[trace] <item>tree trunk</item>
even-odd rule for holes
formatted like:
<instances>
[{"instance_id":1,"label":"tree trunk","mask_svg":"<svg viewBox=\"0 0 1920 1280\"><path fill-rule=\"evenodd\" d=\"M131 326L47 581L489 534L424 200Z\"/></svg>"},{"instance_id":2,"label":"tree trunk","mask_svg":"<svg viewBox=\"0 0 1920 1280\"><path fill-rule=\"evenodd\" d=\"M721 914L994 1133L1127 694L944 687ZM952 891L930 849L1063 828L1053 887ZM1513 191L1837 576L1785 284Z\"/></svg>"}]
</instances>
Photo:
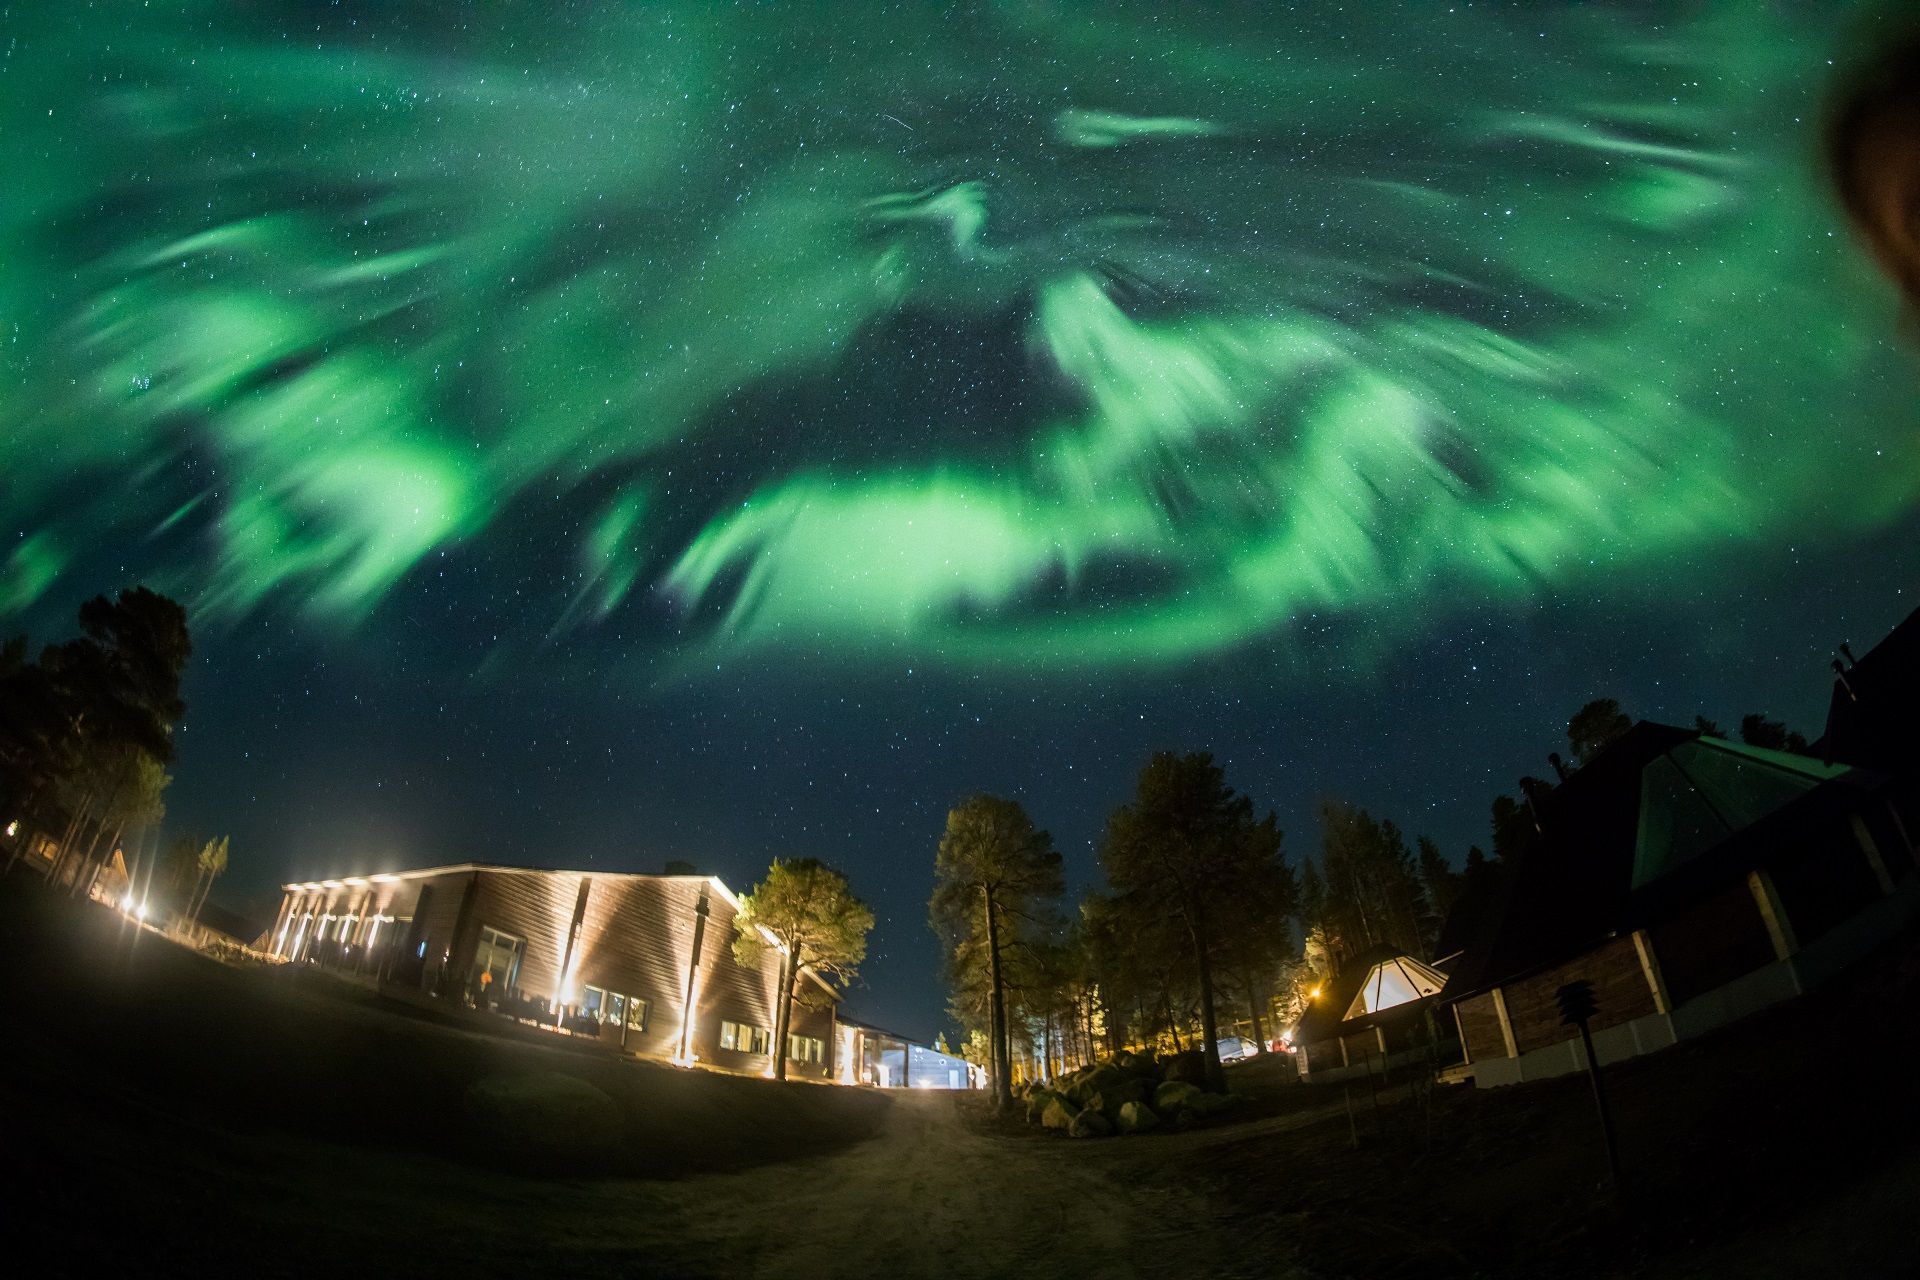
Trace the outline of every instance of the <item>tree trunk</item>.
<instances>
[{"instance_id":1,"label":"tree trunk","mask_svg":"<svg viewBox=\"0 0 1920 1280\"><path fill-rule=\"evenodd\" d=\"M1210 960L1203 930L1190 922L1189 929L1193 942L1200 989L1202 1032L1204 1038L1203 1051L1205 1058L1208 1087L1216 1092L1224 1092L1224 1078L1219 1056L1217 1025Z\"/></svg>"},{"instance_id":2,"label":"tree trunk","mask_svg":"<svg viewBox=\"0 0 1920 1280\"><path fill-rule=\"evenodd\" d=\"M786 1073L791 1012L798 975L798 946L788 948L784 966L780 1005L777 1011L773 1063L773 1074L776 1079L786 1080Z\"/></svg>"},{"instance_id":3,"label":"tree trunk","mask_svg":"<svg viewBox=\"0 0 1920 1280\"><path fill-rule=\"evenodd\" d=\"M1256 1053L1261 1054L1267 1053L1267 1041L1261 1009L1263 1002L1256 996L1249 1000L1253 1034L1256 1045Z\"/></svg>"},{"instance_id":4,"label":"tree trunk","mask_svg":"<svg viewBox=\"0 0 1920 1280\"><path fill-rule=\"evenodd\" d=\"M92 838L88 845L86 852L80 859L69 894L74 897L82 896L84 891L91 888L95 857L105 831L103 814L102 820L96 824Z\"/></svg>"},{"instance_id":5,"label":"tree trunk","mask_svg":"<svg viewBox=\"0 0 1920 1280\"><path fill-rule=\"evenodd\" d=\"M205 873L203 884L193 905L190 919L191 923L197 926L202 908L208 898L217 873L209 869Z\"/></svg>"},{"instance_id":6,"label":"tree trunk","mask_svg":"<svg viewBox=\"0 0 1920 1280\"><path fill-rule=\"evenodd\" d=\"M91 869L86 888L80 896L89 897L108 861L119 844L125 829L124 821L116 828L112 837L107 841L105 854L99 859L91 862Z\"/></svg>"},{"instance_id":7,"label":"tree trunk","mask_svg":"<svg viewBox=\"0 0 1920 1280\"><path fill-rule=\"evenodd\" d=\"M48 885L57 885L61 873L69 863L72 855L72 845L77 839L82 822L90 813L93 802L91 793L86 793L70 814L69 821L59 843L54 863L47 871Z\"/></svg>"},{"instance_id":8,"label":"tree trunk","mask_svg":"<svg viewBox=\"0 0 1920 1280\"><path fill-rule=\"evenodd\" d=\"M997 905L990 889L983 885L990 971L990 1034L995 1044L998 1069L992 1082L993 1102L996 1111L1003 1112L1011 1108L1011 1086L1009 1078L1010 1049L998 931Z\"/></svg>"}]
</instances>

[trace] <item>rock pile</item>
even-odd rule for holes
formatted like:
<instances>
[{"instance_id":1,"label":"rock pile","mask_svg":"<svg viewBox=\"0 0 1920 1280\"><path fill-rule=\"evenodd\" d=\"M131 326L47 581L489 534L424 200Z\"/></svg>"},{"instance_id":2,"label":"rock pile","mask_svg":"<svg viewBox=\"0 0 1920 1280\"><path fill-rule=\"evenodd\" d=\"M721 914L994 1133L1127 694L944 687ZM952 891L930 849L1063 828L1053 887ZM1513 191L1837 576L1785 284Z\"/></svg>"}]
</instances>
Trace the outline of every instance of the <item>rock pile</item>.
<instances>
[{"instance_id":1,"label":"rock pile","mask_svg":"<svg viewBox=\"0 0 1920 1280\"><path fill-rule=\"evenodd\" d=\"M1205 1076L1205 1059L1197 1050L1156 1058L1124 1051L1113 1058L1087 1066L1046 1083L1036 1082L1021 1086L1016 1092L1025 1105L1027 1122L1077 1138L1137 1134L1162 1128L1178 1130L1233 1104L1233 1097L1206 1092L1201 1086Z\"/></svg>"}]
</instances>

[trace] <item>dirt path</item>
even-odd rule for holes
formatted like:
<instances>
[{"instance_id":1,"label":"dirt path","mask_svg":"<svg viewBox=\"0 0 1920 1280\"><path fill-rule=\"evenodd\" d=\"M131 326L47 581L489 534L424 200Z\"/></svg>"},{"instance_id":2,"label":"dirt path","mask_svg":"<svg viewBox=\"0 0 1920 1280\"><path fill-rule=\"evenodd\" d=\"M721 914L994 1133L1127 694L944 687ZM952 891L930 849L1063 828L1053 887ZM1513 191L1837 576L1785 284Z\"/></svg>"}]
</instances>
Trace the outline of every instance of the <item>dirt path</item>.
<instances>
[{"instance_id":1,"label":"dirt path","mask_svg":"<svg viewBox=\"0 0 1920 1280\"><path fill-rule=\"evenodd\" d=\"M1085 1275L1119 1277L1246 1273L1242 1267L1223 1267L1207 1204L1196 1196L1129 1186L1091 1144L1009 1138L972 1129L961 1110L972 1102L933 1092L895 1094L887 1125L879 1135L839 1155L679 1183L668 1191L719 1273L755 1276L890 1274L954 1277Z\"/></svg>"}]
</instances>

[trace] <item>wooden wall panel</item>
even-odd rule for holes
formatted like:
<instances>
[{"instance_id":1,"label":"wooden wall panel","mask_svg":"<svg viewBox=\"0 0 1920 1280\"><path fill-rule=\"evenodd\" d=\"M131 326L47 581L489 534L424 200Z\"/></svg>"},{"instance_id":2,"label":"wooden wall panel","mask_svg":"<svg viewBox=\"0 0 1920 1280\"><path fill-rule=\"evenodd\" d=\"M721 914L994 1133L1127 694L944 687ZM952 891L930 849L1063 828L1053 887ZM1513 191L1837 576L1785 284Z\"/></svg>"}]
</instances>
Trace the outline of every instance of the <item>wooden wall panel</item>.
<instances>
[{"instance_id":1,"label":"wooden wall panel","mask_svg":"<svg viewBox=\"0 0 1920 1280\"><path fill-rule=\"evenodd\" d=\"M1460 1028L1465 1042L1463 1046L1469 1061L1504 1058L1508 1056L1503 1032L1492 992L1485 992L1456 1003Z\"/></svg>"},{"instance_id":2,"label":"wooden wall panel","mask_svg":"<svg viewBox=\"0 0 1920 1280\"><path fill-rule=\"evenodd\" d=\"M1767 930L1745 880L1733 884L1656 923L1648 929L1666 986L1675 1006L1772 962L1775 958Z\"/></svg>"},{"instance_id":3,"label":"wooden wall panel","mask_svg":"<svg viewBox=\"0 0 1920 1280\"><path fill-rule=\"evenodd\" d=\"M1655 1012L1655 1003L1631 937L1616 937L1565 963L1514 982L1503 984L1501 988L1518 1051L1523 1054L1578 1035L1577 1029L1562 1024L1556 993L1560 986L1583 978L1592 983L1599 1012L1589 1025L1597 1031Z\"/></svg>"}]
</instances>

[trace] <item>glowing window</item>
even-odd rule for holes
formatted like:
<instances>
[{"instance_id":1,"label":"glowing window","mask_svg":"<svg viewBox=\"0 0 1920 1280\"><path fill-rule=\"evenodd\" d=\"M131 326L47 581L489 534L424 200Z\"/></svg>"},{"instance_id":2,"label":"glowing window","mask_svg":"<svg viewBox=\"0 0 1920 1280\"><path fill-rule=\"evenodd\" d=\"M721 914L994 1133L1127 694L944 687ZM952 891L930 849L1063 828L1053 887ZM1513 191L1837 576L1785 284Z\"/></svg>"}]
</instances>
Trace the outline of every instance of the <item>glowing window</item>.
<instances>
[{"instance_id":1,"label":"glowing window","mask_svg":"<svg viewBox=\"0 0 1920 1280\"><path fill-rule=\"evenodd\" d=\"M819 1064L824 1062L824 1043L820 1038L791 1034L789 1038L788 1055L790 1060L805 1064Z\"/></svg>"},{"instance_id":2,"label":"glowing window","mask_svg":"<svg viewBox=\"0 0 1920 1280\"><path fill-rule=\"evenodd\" d=\"M506 991L514 984L525 945L525 940L483 925L474 960L476 975L483 972L492 974L491 987L496 993Z\"/></svg>"},{"instance_id":3,"label":"glowing window","mask_svg":"<svg viewBox=\"0 0 1920 1280\"><path fill-rule=\"evenodd\" d=\"M767 1029L728 1021L722 1021L721 1048L743 1053L767 1054L770 1042L770 1033Z\"/></svg>"}]
</instances>

